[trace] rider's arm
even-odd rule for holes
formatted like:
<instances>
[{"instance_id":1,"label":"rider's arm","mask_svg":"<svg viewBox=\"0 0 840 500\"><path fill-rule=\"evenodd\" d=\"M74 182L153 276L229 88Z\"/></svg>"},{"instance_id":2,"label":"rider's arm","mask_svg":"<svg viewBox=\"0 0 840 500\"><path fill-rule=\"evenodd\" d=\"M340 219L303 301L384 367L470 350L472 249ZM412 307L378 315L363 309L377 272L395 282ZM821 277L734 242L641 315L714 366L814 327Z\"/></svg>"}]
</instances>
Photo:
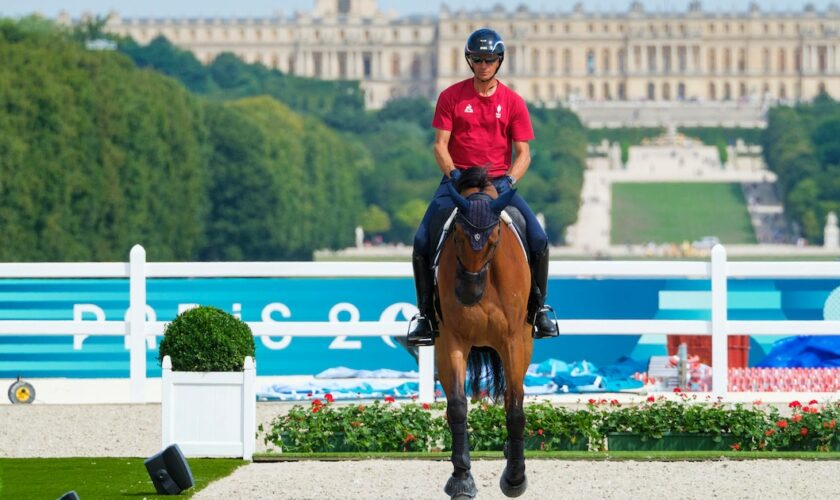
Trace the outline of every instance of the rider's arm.
<instances>
[{"instance_id":1,"label":"rider's arm","mask_svg":"<svg viewBox=\"0 0 840 500\"><path fill-rule=\"evenodd\" d=\"M442 173L447 176L455 167L448 149L448 145L451 135L451 131L436 129L434 147L434 153L435 159Z\"/></svg>"},{"instance_id":2,"label":"rider's arm","mask_svg":"<svg viewBox=\"0 0 840 500\"><path fill-rule=\"evenodd\" d=\"M531 162L529 143L526 141L514 141L513 145L515 153L515 160L506 174L515 178L517 182L522 179L522 178L527 171Z\"/></svg>"}]
</instances>

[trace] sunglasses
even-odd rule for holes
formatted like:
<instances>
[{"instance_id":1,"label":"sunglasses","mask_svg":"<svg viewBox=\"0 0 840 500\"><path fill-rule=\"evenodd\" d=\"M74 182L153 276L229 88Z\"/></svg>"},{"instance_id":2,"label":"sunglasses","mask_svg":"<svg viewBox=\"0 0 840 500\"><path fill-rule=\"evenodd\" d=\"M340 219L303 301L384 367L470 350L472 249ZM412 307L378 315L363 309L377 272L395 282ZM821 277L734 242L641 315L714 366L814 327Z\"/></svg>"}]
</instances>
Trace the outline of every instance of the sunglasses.
<instances>
[{"instance_id":1,"label":"sunglasses","mask_svg":"<svg viewBox=\"0 0 840 500\"><path fill-rule=\"evenodd\" d=\"M475 64L485 63L488 64L493 64L499 60L499 56L493 56L485 58L478 56L470 56L469 59Z\"/></svg>"}]
</instances>

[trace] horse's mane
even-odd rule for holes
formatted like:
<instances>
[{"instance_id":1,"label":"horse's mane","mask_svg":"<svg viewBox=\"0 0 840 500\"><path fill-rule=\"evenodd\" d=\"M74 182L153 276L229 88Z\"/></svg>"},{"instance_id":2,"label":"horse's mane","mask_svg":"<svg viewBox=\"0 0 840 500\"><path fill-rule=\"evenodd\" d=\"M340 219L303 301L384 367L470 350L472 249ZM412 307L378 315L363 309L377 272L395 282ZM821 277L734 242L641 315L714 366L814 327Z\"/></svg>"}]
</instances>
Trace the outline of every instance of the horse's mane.
<instances>
[{"instance_id":1,"label":"horse's mane","mask_svg":"<svg viewBox=\"0 0 840 500\"><path fill-rule=\"evenodd\" d=\"M463 171L461 175L454 185L460 193L469 188L477 188L481 191L490 184L486 169L481 167L470 167Z\"/></svg>"}]
</instances>

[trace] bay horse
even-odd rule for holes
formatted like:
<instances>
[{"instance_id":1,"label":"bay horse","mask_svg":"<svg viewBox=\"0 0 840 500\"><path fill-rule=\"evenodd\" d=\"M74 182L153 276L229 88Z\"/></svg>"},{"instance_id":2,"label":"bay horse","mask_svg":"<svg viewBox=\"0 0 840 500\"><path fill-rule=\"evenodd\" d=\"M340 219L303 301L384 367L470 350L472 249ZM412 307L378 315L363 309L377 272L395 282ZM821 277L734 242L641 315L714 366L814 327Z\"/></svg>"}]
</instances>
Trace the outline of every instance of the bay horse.
<instances>
[{"instance_id":1,"label":"bay horse","mask_svg":"<svg viewBox=\"0 0 840 500\"><path fill-rule=\"evenodd\" d=\"M530 270L525 253L512 227L502 220L501 213L515 193L512 189L499 197L484 168L474 167L463 172L456 187L449 183L450 194L458 211L441 252L437 274L437 289L440 336L434 344L438 375L447 399L446 415L452 438L451 461L455 470L443 490L454 499L473 498L478 491L470 471L469 440L467 426L466 374L469 369L473 399L480 395L482 379L490 379L492 398L497 401L503 394L506 413L507 440L505 444L506 465L500 480L500 489L507 497L518 497L527 489L524 454L524 378L532 356L532 327L527 321L527 308L531 284Z\"/></svg>"}]
</instances>

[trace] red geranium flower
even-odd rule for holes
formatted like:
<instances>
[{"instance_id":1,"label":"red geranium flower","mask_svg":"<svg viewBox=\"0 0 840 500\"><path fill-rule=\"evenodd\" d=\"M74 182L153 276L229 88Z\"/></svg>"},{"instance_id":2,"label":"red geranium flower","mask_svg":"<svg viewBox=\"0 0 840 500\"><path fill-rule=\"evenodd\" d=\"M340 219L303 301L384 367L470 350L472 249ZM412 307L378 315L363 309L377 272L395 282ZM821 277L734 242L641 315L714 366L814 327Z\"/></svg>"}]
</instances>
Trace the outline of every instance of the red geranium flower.
<instances>
[{"instance_id":1,"label":"red geranium flower","mask_svg":"<svg viewBox=\"0 0 840 500\"><path fill-rule=\"evenodd\" d=\"M597 402L595 399L590 398L588 401L588 405L589 404L593 405L598 403Z\"/></svg>"},{"instance_id":2,"label":"red geranium flower","mask_svg":"<svg viewBox=\"0 0 840 500\"><path fill-rule=\"evenodd\" d=\"M800 433L802 436L806 436L808 433L808 429L805 427L803 427L800 432Z\"/></svg>"},{"instance_id":3,"label":"red geranium flower","mask_svg":"<svg viewBox=\"0 0 840 500\"><path fill-rule=\"evenodd\" d=\"M651 395L647 398L647 402L655 402L655 397Z\"/></svg>"},{"instance_id":4,"label":"red geranium flower","mask_svg":"<svg viewBox=\"0 0 840 500\"><path fill-rule=\"evenodd\" d=\"M766 436L773 436L771 435L775 434L775 430L771 428L772 429L768 429L765 433Z\"/></svg>"},{"instance_id":5,"label":"red geranium flower","mask_svg":"<svg viewBox=\"0 0 840 500\"><path fill-rule=\"evenodd\" d=\"M431 407L429 403L423 403L422 406L424 410L430 410Z\"/></svg>"},{"instance_id":6,"label":"red geranium flower","mask_svg":"<svg viewBox=\"0 0 840 500\"><path fill-rule=\"evenodd\" d=\"M731 445L731 448L735 451L740 451L741 449L741 447L739 443L735 443Z\"/></svg>"},{"instance_id":7,"label":"red geranium flower","mask_svg":"<svg viewBox=\"0 0 840 500\"><path fill-rule=\"evenodd\" d=\"M416 439L411 433L407 434L403 442L405 444L415 440Z\"/></svg>"},{"instance_id":8,"label":"red geranium flower","mask_svg":"<svg viewBox=\"0 0 840 500\"><path fill-rule=\"evenodd\" d=\"M544 435L544 431L541 427L539 430L538 428L537 434L541 436Z\"/></svg>"},{"instance_id":9,"label":"red geranium flower","mask_svg":"<svg viewBox=\"0 0 840 500\"><path fill-rule=\"evenodd\" d=\"M316 399L312 401L311 405L314 407L319 407L323 405L323 403L319 400L321 399Z\"/></svg>"},{"instance_id":10,"label":"red geranium flower","mask_svg":"<svg viewBox=\"0 0 840 500\"><path fill-rule=\"evenodd\" d=\"M395 398L392 396L386 396L385 395L384 400L387 403L391 403L395 402Z\"/></svg>"},{"instance_id":11,"label":"red geranium flower","mask_svg":"<svg viewBox=\"0 0 840 500\"><path fill-rule=\"evenodd\" d=\"M793 422L798 422L802 420L802 415L798 414L797 415L793 415L790 420Z\"/></svg>"},{"instance_id":12,"label":"red geranium flower","mask_svg":"<svg viewBox=\"0 0 840 500\"><path fill-rule=\"evenodd\" d=\"M784 429L787 427L788 423L786 420L781 420L776 423L776 424L779 428Z\"/></svg>"},{"instance_id":13,"label":"red geranium flower","mask_svg":"<svg viewBox=\"0 0 840 500\"><path fill-rule=\"evenodd\" d=\"M811 400L810 402L809 400L809 405L819 404L817 400Z\"/></svg>"},{"instance_id":14,"label":"red geranium flower","mask_svg":"<svg viewBox=\"0 0 840 500\"><path fill-rule=\"evenodd\" d=\"M798 401L792 401L789 405L790 408L795 408L800 407L802 406L800 402Z\"/></svg>"},{"instance_id":15,"label":"red geranium flower","mask_svg":"<svg viewBox=\"0 0 840 500\"><path fill-rule=\"evenodd\" d=\"M673 390L674 393L681 393L682 391L680 387L675 387Z\"/></svg>"},{"instance_id":16,"label":"red geranium flower","mask_svg":"<svg viewBox=\"0 0 840 500\"><path fill-rule=\"evenodd\" d=\"M324 399L330 403L332 403L334 402L334 398L331 393L327 393L326 395L325 393Z\"/></svg>"}]
</instances>

